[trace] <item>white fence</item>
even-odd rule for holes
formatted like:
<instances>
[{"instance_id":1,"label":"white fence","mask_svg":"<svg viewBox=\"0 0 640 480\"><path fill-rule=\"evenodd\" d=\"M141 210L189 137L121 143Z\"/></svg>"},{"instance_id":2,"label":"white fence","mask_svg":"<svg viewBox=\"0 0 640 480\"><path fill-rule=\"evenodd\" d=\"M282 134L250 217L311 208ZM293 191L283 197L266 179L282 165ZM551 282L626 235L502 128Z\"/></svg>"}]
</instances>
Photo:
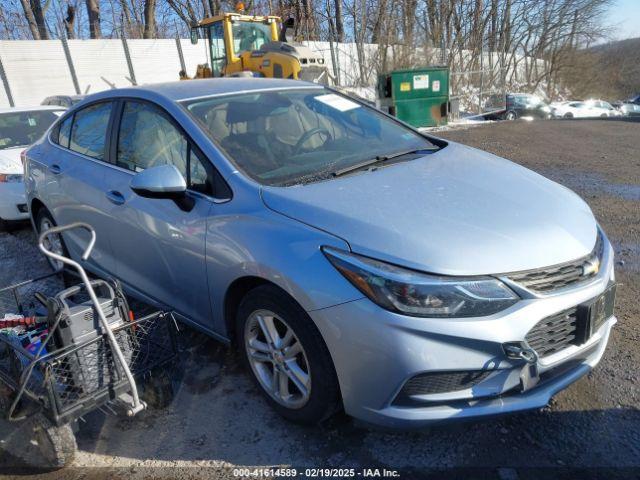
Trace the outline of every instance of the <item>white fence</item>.
<instances>
[{"instance_id":1,"label":"white fence","mask_svg":"<svg viewBox=\"0 0 640 480\"><path fill-rule=\"evenodd\" d=\"M0 107L10 106L10 97L15 106L27 106L40 104L45 97L55 95L68 95L93 93L111 88L171 81L176 81L182 66L180 58L181 51L187 74L194 74L198 64L207 62L206 42L202 41L193 46L188 39L127 40L125 44L121 39L103 39L99 40L70 40L65 43L60 40L34 41L0 41ZM309 47L323 56L333 76L340 78L340 85L349 87L367 85L372 94L376 79L376 70L382 68L378 45L365 44L361 52L365 65L361 75L359 58L355 43L334 44L333 57L329 42L307 42ZM441 52L437 49L416 49L410 52L413 61L416 65L437 64ZM406 49L390 47L387 52L387 68L394 64L394 57L408 54ZM458 74L465 69L465 58L463 54L454 64L452 75ZM485 69L490 64L497 68L498 60L488 61L490 53L485 53ZM521 75L522 64L514 69L516 82Z\"/></svg>"},{"instance_id":2,"label":"white fence","mask_svg":"<svg viewBox=\"0 0 640 480\"><path fill-rule=\"evenodd\" d=\"M67 61L63 42L58 40L40 41L0 41L0 61L5 72L6 84L0 87L0 106L8 106L10 93L16 106L38 105L47 95L68 95L92 93L115 87L130 86L134 83L128 65L123 42L117 39L99 40L69 40L68 47L70 62ZM127 40L134 77L137 84L154 83L177 80L181 65L176 41L169 39L152 40ZM187 72L195 72L197 64L206 62L205 42L194 45L183 39L180 43ZM72 67L76 74L79 92L75 89L72 73Z\"/></svg>"},{"instance_id":3,"label":"white fence","mask_svg":"<svg viewBox=\"0 0 640 480\"><path fill-rule=\"evenodd\" d=\"M67 40L69 60L65 52L65 44L59 40L37 41L0 41L0 61L4 70L6 83L0 84L0 107L10 106L9 94L16 106L27 106L40 104L45 97L55 95L69 95L93 93L115 87L131 86L134 82L138 85L178 80L178 72L182 69L178 46L175 39L139 40L126 40L134 78L129 68L124 42L118 39L97 40ZM338 60L343 85L350 85L355 83L357 58L355 44L341 44L338 49ZM207 62L206 44L202 41L193 46L188 39L180 39L180 45L187 73L193 75L198 64ZM326 42L313 42L308 45L323 56L333 73L330 45ZM73 69L77 79L79 93L73 82Z\"/></svg>"}]
</instances>

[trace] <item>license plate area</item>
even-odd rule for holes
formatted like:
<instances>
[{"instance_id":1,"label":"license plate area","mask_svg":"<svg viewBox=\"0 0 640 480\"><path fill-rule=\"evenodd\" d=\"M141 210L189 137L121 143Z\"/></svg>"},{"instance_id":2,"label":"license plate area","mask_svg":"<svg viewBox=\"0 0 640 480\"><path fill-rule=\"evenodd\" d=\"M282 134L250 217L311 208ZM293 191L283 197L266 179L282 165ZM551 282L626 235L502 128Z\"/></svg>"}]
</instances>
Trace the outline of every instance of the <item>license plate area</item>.
<instances>
[{"instance_id":1,"label":"license plate area","mask_svg":"<svg viewBox=\"0 0 640 480\"><path fill-rule=\"evenodd\" d=\"M576 339L579 345L585 343L614 313L616 289L616 285L614 284L607 288L602 294L595 298L578 306L577 311L577 325L578 329Z\"/></svg>"}]
</instances>

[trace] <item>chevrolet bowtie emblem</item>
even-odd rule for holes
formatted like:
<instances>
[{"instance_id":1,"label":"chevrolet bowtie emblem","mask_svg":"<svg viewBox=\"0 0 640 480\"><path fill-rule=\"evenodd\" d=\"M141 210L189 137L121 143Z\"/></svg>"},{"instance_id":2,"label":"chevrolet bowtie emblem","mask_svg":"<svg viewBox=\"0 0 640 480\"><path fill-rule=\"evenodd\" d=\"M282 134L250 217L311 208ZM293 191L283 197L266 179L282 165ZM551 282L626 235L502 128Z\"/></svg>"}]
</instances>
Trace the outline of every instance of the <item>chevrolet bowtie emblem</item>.
<instances>
[{"instance_id":1,"label":"chevrolet bowtie emblem","mask_svg":"<svg viewBox=\"0 0 640 480\"><path fill-rule=\"evenodd\" d=\"M596 257L586 261L582 266L582 276L591 276L597 274L599 270L600 266L600 260Z\"/></svg>"}]
</instances>

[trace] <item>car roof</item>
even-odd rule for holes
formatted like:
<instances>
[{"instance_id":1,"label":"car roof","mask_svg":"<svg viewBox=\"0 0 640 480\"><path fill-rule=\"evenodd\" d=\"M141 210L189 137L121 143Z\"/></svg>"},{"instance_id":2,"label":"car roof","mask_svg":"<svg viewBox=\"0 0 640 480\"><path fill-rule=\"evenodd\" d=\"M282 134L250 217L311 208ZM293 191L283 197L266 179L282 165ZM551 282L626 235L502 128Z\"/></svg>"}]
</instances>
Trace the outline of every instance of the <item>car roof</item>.
<instances>
[{"instance_id":1,"label":"car roof","mask_svg":"<svg viewBox=\"0 0 640 480\"><path fill-rule=\"evenodd\" d=\"M93 98L107 98L138 94L145 92L156 94L175 102L191 99L217 95L276 89L313 88L321 88L322 85L298 80L263 78L239 77L227 77L225 78L218 78L187 80L138 86L125 88L107 90L87 97L86 100Z\"/></svg>"},{"instance_id":2,"label":"car roof","mask_svg":"<svg viewBox=\"0 0 640 480\"><path fill-rule=\"evenodd\" d=\"M45 105L36 105L38 106L26 107L10 107L0 108L0 114L5 113L25 112L32 111L42 111L51 110L64 111L66 107L50 105L43 106Z\"/></svg>"}]
</instances>

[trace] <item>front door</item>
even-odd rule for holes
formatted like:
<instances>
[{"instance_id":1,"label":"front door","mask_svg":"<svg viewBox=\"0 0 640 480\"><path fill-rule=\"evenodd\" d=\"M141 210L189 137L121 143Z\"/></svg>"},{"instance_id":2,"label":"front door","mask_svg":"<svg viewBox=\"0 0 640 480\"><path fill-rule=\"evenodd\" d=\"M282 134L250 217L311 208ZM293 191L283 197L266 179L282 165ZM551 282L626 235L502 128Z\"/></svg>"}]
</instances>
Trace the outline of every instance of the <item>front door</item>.
<instances>
[{"instance_id":1,"label":"front door","mask_svg":"<svg viewBox=\"0 0 640 480\"><path fill-rule=\"evenodd\" d=\"M126 100L121 107L122 113L111 159L115 166L109 180L111 191L114 197L107 212L115 226L110 233L110 240L116 259L117 275L126 286L136 292L166 305L204 326L210 321L211 313L206 274L205 245L207 219L212 204L205 193L208 184L207 169L190 141L165 113L151 103ZM184 176L190 189L187 194L192 201L188 208L172 200L144 198L134 193L129 186L134 174L148 168L166 164L174 164Z\"/></svg>"}]
</instances>

